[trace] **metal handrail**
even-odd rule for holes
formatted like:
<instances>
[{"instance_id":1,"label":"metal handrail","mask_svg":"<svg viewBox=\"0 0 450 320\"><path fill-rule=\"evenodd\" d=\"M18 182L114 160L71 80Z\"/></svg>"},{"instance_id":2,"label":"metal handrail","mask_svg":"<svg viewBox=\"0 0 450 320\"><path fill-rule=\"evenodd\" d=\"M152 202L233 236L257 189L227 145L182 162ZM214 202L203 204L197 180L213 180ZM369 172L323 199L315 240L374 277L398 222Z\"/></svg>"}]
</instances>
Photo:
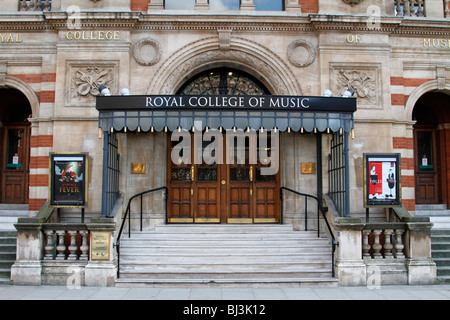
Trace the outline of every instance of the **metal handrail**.
<instances>
[{"instance_id":1,"label":"metal handrail","mask_svg":"<svg viewBox=\"0 0 450 320\"><path fill-rule=\"evenodd\" d=\"M308 207L307 203L308 198L311 198L317 201L317 234L320 238L320 230L319 211L321 212L327 227L330 235L332 239L332 276L335 277L334 258L337 244L329 223L327 218L325 214L328 210L328 207L323 206L319 198L310 194L302 193L287 187L281 187L280 190L281 218L283 215L283 190L289 191L297 195L304 196L305 198L305 231L307 231L307 211Z\"/></svg>"},{"instance_id":2,"label":"metal handrail","mask_svg":"<svg viewBox=\"0 0 450 320\"><path fill-rule=\"evenodd\" d=\"M131 237L131 201L139 197L140 197L140 231L143 231L143 221L142 200L142 196L146 194L162 190L166 191L165 192L165 211L167 208L167 204L168 188L165 186L157 188L151 189L137 194L133 196L129 199L125 213L122 219L122 223L116 238L116 242L117 262L118 263L117 268L117 278L121 277L120 276L119 268L120 264L120 240L127 217L128 217L128 237Z\"/></svg>"}]
</instances>

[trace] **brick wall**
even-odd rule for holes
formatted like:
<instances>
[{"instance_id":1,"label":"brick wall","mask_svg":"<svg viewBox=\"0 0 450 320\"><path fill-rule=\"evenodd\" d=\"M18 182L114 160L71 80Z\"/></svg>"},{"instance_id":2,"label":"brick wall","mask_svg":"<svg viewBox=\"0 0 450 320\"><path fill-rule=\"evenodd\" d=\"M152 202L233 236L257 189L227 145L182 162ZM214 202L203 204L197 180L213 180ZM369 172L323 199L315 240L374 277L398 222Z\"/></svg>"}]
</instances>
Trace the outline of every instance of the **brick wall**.
<instances>
[{"instance_id":1,"label":"brick wall","mask_svg":"<svg viewBox=\"0 0 450 320\"><path fill-rule=\"evenodd\" d=\"M34 130L37 128L32 128L30 143L30 157L29 194L28 202L29 206L29 211L38 211L47 200L48 196L48 189L49 177L48 173L49 165L49 152L51 152L53 147L53 135L45 135L39 134L39 130ZM29 84L35 91L40 103L49 104L55 103L55 91L47 89L56 87L56 73L45 73L41 74L12 74L8 76L15 77ZM45 83L46 90L40 90L40 85Z\"/></svg>"}]
</instances>

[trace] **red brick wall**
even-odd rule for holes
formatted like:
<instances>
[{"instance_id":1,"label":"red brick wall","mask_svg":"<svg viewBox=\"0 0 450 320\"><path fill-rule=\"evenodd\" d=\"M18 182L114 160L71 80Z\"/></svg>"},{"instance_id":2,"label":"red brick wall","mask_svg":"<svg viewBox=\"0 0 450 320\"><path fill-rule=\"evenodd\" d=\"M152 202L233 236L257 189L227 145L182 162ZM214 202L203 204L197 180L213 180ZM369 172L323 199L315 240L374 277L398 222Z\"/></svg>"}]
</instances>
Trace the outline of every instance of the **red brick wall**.
<instances>
[{"instance_id":1,"label":"red brick wall","mask_svg":"<svg viewBox=\"0 0 450 320\"><path fill-rule=\"evenodd\" d=\"M300 3L301 7L302 14L311 13L318 13L319 11L319 9L318 0L299 0L299 5Z\"/></svg>"},{"instance_id":2,"label":"red brick wall","mask_svg":"<svg viewBox=\"0 0 450 320\"><path fill-rule=\"evenodd\" d=\"M131 10L134 11L142 11L147 12L148 8L148 3L151 1L147 0L131 0Z\"/></svg>"}]
</instances>

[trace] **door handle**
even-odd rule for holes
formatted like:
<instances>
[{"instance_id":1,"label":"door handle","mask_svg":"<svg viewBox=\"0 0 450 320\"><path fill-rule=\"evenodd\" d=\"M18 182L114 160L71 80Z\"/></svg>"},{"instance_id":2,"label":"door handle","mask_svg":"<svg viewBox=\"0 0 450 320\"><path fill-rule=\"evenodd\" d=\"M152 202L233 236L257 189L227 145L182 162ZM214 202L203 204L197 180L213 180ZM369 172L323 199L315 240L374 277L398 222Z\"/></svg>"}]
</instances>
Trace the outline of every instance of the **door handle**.
<instances>
[{"instance_id":1,"label":"door handle","mask_svg":"<svg viewBox=\"0 0 450 320\"><path fill-rule=\"evenodd\" d=\"M193 166L191 166L191 181L195 181L195 167Z\"/></svg>"},{"instance_id":2,"label":"door handle","mask_svg":"<svg viewBox=\"0 0 450 320\"><path fill-rule=\"evenodd\" d=\"M226 183L226 180L222 180L221 183L223 185L227 184Z\"/></svg>"},{"instance_id":3,"label":"door handle","mask_svg":"<svg viewBox=\"0 0 450 320\"><path fill-rule=\"evenodd\" d=\"M249 177L251 182L253 182L253 166L250 166L249 171Z\"/></svg>"}]
</instances>

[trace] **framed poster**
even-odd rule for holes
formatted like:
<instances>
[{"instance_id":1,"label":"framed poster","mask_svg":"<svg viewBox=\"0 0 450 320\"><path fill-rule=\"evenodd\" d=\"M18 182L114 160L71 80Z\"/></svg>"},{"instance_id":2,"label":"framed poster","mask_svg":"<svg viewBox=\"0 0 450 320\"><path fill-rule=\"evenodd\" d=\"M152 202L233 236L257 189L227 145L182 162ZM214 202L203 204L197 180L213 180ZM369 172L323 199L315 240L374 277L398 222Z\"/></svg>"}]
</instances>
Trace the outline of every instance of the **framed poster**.
<instances>
[{"instance_id":1,"label":"framed poster","mask_svg":"<svg viewBox=\"0 0 450 320\"><path fill-rule=\"evenodd\" d=\"M68 153L50 153L50 180L49 187L50 205L54 207L74 207L85 208L87 205L88 158L88 153L82 153L72 154Z\"/></svg>"},{"instance_id":2,"label":"framed poster","mask_svg":"<svg viewBox=\"0 0 450 320\"><path fill-rule=\"evenodd\" d=\"M364 154L364 191L365 207L371 207L382 206L386 207L399 206L401 205L401 185L400 172L401 165L400 161L401 157L400 154Z\"/></svg>"}]
</instances>

